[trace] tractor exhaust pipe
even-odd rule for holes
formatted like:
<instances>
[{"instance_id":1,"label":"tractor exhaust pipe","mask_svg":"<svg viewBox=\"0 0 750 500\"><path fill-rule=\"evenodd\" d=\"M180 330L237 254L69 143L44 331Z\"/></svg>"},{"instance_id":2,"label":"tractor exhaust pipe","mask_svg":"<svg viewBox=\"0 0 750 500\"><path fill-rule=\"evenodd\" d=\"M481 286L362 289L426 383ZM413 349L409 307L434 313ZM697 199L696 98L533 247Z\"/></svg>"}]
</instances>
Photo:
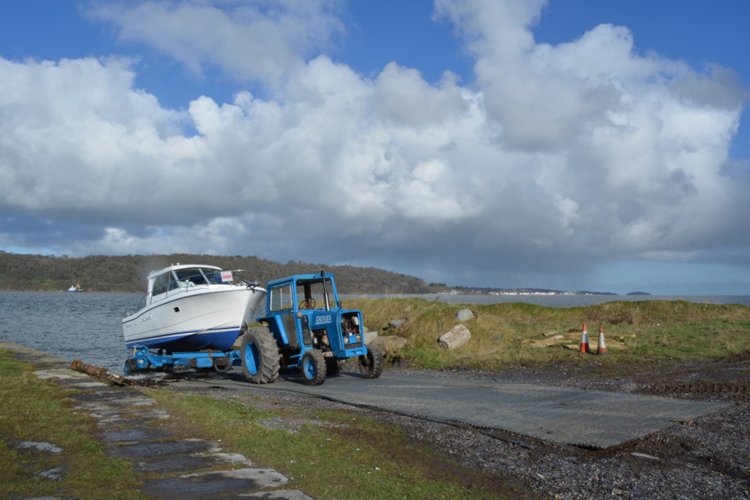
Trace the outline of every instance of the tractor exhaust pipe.
<instances>
[{"instance_id":1,"label":"tractor exhaust pipe","mask_svg":"<svg viewBox=\"0 0 750 500\"><path fill-rule=\"evenodd\" d=\"M330 304L326 283L325 274L324 270L321 270L320 274L322 281L324 304L326 311L330 311Z\"/></svg>"}]
</instances>

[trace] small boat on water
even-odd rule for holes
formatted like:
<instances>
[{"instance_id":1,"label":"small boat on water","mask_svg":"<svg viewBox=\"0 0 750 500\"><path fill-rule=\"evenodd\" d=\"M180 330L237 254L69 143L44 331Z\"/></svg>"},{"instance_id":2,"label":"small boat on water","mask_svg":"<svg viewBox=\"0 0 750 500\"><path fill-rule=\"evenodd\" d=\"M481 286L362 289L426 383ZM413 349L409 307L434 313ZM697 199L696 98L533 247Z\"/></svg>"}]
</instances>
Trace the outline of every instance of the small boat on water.
<instances>
[{"instance_id":1,"label":"small boat on water","mask_svg":"<svg viewBox=\"0 0 750 500\"><path fill-rule=\"evenodd\" d=\"M82 292L83 290L78 283L74 285L70 285L72 286L67 289L67 292L72 293Z\"/></svg>"},{"instance_id":2,"label":"small boat on water","mask_svg":"<svg viewBox=\"0 0 750 500\"><path fill-rule=\"evenodd\" d=\"M122 320L124 338L128 348L143 346L152 349L162 349L166 352L200 351L208 349L228 351L247 325L254 322L253 312L265 296L266 290L254 283L234 283L232 271L224 271L219 267L207 265L182 265L176 264L149 274L144 308Z\"/></svg>"}]
</instances>

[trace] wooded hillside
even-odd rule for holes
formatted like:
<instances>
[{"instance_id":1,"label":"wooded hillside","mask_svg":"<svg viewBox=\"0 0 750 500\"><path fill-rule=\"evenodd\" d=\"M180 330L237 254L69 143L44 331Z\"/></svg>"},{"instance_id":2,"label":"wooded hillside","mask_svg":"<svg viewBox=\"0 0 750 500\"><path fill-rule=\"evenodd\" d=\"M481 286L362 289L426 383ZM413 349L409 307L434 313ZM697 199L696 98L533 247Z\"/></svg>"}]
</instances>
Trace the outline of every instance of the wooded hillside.
<instances>
[{"instance_id":1,"label":"wooded hillside","mask_svg":"<svg viewBox=\"0 0 750 500\"><path fill-rule=\"evenodd\" d=\"M218 266L226 270L246 270L239 277L250 281L257 280L262 284L270 280L298 273L316 273L323 269L334 273L340 293L426 293L438 290L418 278L375 268L365 268L350 266L330 266L297 262L280 263L255 257L198 255L182 254L163 255L93 256L78 258L17 254L0 251L0 290L23 290L56 291L65 290L72 285L79 284L84 291L106 291L145 292L145 280L149 272L173 264L209 264Z\"/></svg>"}]
</instances>

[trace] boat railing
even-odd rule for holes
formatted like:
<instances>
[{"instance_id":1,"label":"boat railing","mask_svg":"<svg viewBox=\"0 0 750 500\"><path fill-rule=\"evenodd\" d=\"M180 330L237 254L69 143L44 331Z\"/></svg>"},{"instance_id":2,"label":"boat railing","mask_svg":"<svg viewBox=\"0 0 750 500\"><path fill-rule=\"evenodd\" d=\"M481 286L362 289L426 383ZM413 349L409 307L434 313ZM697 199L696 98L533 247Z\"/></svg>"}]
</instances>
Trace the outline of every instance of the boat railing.
<instances>
[{"instance_id":1,"label":"boat railing","mask_svg":"<svg viewBox=\"0 0 750 500\"><path fill-rule=\"evenodd\" d=\"M127 309L122 311L123 317L127 317L132 315L135 311L139 311L145 307L147 303L148 298L148 294L140 294L139 300L134 309L135 310Z\"/></svg>"}]
</instances>

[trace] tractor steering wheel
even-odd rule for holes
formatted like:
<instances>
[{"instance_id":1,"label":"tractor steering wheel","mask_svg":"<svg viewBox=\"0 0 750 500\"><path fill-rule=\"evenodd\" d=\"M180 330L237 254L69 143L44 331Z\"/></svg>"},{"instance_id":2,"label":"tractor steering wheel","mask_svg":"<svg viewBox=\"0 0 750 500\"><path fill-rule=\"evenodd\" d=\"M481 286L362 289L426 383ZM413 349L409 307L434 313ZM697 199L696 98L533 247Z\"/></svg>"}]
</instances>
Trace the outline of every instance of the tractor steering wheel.
<instances>
[{"instance_id":1,"label":"tractor steering wheel","mask_svg":"<svg viewBox=\"0 0 750 500\"><path fill-rule=\"evenodd\" d=\"M316 303L315 299L311 297L312 298L305 298L300 301L299 304L298 308L301 309L314 309L316 304Z\"/></svg>"}]
</instances>

